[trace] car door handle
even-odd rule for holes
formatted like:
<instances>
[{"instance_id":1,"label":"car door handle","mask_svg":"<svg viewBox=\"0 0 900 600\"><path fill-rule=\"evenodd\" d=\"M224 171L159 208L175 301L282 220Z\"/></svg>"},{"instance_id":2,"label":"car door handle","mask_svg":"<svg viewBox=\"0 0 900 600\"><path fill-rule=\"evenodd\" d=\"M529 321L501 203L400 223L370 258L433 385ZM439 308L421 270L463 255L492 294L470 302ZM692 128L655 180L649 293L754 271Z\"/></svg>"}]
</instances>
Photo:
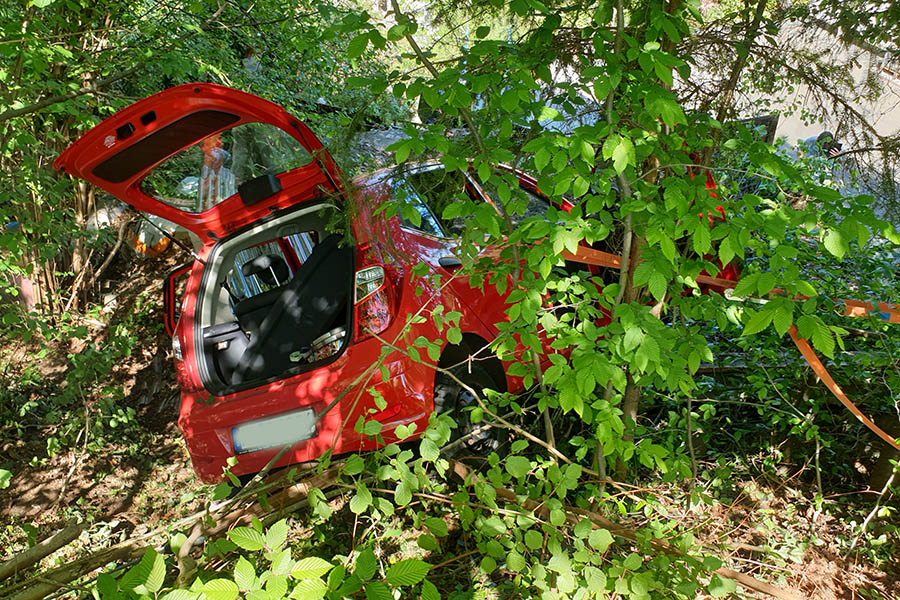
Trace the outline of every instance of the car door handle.
<instances>
[{"instance_id":1,"label":"car door handle","mask_svg":"<svg viewBox=\"0 0 900 600\"><path fill-rule=\"evenodd\" d=\"M453 256L442 256L438 261L440 266L446 269L455 269L461 267L462 265L461 261L457 257Z\"/></svg>"}]
</instances>

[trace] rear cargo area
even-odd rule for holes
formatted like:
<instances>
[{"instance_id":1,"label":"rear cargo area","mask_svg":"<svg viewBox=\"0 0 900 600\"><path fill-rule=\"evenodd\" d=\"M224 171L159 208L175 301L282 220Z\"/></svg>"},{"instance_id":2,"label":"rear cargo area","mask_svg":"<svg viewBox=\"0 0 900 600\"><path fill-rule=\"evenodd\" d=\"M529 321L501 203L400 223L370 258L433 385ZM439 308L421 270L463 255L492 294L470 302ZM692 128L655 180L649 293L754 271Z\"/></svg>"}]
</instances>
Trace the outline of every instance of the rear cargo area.
<instances>
[{"instance_id":1,"label":"rear cargo area","mask_svg":"<svg viewBox=\"0 0 900 600\"><path fill-rule=\"evenodd\" d=\"M201 374L207 389L217 394L224 394L317 368L337 358L349 341L352 323L354 249L341 234L329 232L326 225L333 214L333 207L314 207L299 211L224 240L213 253L204 274L197 321Z\"/></svg>"}]
</instances>

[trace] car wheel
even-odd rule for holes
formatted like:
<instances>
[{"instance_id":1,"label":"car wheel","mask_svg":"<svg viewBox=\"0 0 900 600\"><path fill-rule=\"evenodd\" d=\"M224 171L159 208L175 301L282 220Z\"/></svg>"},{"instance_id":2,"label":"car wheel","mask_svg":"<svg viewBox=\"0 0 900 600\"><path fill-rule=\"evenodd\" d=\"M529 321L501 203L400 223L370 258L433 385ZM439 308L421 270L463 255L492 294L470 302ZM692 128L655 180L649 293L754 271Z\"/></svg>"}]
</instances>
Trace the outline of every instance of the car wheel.
<instances>
[{"instance_id":1,"label":"car wheel","mask_svg":"<svg viewBox=\"0 0 900 600\"><path fill-rule=\"evenodd\" d=\"M435 379L434 401L436 413L449 415L458 425L451 430L451 435L448 443L451 447L444 451L444 456L448 458L460 458L466 456L486 456L493 451L499 451L508 435L505 429L497 427L484 427L485 423L471 423L471 407L477 406L477 400L471 391L462 386L450 375L438 372ZM487 388L495 388L496 384L486 370L479 364L468 364L455 367L450 370L458 379L481 396L483 390Z\"/></svg>"}]
</instances>

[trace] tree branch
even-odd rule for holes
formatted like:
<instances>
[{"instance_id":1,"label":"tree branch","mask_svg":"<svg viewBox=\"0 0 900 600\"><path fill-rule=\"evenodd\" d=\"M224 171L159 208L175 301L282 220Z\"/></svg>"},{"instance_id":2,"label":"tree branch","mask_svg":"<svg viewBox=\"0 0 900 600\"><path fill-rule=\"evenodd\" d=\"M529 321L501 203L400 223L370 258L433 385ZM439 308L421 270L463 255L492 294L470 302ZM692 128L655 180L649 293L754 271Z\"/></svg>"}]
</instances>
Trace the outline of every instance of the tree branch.
<instances>
[{"instance_id":1,"label":"tree branch","mask_svg":"<svg viewBox=\"0 0 900 600\"><path fill-rule=\"evenodd\" d=\"M0 114L0 124L11 119L32 113L54 104L100 90L118 81L135 73L145 66L146 63L141 62L123 71L110 77L98 80L94 83L64 94L55 95L17 109L10 109Z\"/></svg>"}]
</instances>

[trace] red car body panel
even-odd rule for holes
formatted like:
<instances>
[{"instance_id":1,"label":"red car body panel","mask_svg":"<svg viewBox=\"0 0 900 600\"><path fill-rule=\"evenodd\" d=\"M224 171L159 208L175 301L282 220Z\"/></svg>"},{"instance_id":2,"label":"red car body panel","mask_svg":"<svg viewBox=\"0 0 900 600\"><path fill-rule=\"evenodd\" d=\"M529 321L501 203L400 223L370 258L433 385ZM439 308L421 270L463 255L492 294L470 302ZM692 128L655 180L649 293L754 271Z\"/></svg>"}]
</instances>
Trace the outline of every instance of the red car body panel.
<instances>
[{"instance_id":1,"label":"red car body panel","mask_svg":"<svg viewBox=\"0 0 900 600\"><path fill-rule=\"evenodd\" d=\"M211 395L200 371L203 351L197 321L204 272L220 240L271 215L319 197L321 186L339 192L359 210L353 224L358 263L373 253L385 255L385 268L397 278L393 322L378 336L404 347L420 335L432 340L442 338L430 318L404 332L407 316L438 304L461 313L460 330L488 341L497 330L491 324L504 318L505 302L495 293L473 290L460 278L439 289L432 288L431 278L412 278L412 267L421 260L446 279L453 273L440 265L441 258L453 256L456 241L437 237L405 227L397 217L387 220L372 215L372 208L391 198L392 189L385 171L356 181L351 190L336 190L341 175L317 138L301 123L275 104L243 92L209 84L190 84L172 88L138 102L100 123L65 151L54 163L56 167L101 187L137 209L168 219L198 235L204 241L190 270L174 335L183 355L174 362L182 399L178 426L182 432L196 472L204 482L220 481L229 458L235 455L232 428L255 420L311 407L319 416L314 437L295 444L278 464L283 465L316 459L328 450L338 453L371 449L379 444L375 437L357 431L359 419L377 419L381 424L381 438L386 444L396 440L395 427L415 423L417 433L424 430L434 406L434 369L396 351L383 362L389 376L382 382L382 369L369 369L381 357L382 341L357 333L341 354L326 364L301 373L218 396ZM145 194L139 186L143 178L171 155L225 129L252 122L268 123L286 131L317 159L312 164L277 175L283 190L257 204L246 206L237 193L198 215L181 210ZM201 111L218 111L236 116L235 120L213 132L208 127L203 136L183 136L183 144L170 145L169 152L158 153L121 176L109 166L124 152L185 117ZM242 453L232 472L239 475L253 473L264 467L280 447ZM371 385L388 403L380 411L368 389ZM285 251L292 273L300 266L296 257ZM519 380L510 377L505 384L512 390L521 388ZM415 293L417 285L425 289L421 296Z\"/></svg>"},{"instance_id":2,"label":"red car body panel","mask_svg":"<svg viewBox=\"0 0 900 600\"><path fill-rule=\"evenodd\" d=\"M151 213L173 222L196 234L207 244L269 214L273 210L290 206L303 194L298 192L321 185L331 188L341 180L336 165L319 140L305 124L289 115L282 107L251 94L214 84L197 83L176 86L139 101L113 115L94 127L68 148L54 162L54 167L100 187L140 211ZM297 140L316 160L307 166L298 168L278 176L283 188L281 192L257 205L247 207L237 195L199 214L184 211L153 198L142 191L138 185L144 177L168 157L212 134L250 122L268 123L281 129ZM214 129L204 129L201 137L178 131L184 118L205 111L212 111L232 115L238 119ZM141 143L156 134L173 139L168 152L154 154L145 152L126 164L117 165L114 161L131 149L138 153ZM111 171L113 181L99 173L109 175Z\"/></svg>"},{"instance_id":3,"label":"red car body panel","mask_svg":"<svg viewBox=\"0 0 900 600\"><path fill-rule=\"evenodd\" d=\"M313 460L330 450L336 454L375 448L380 441L357 430L361 420L379 420L383 443L396 442L395 427L415 423L417 435L424 430L434 406L435 369L399 351L389 355L380 370L370 368L380 362L383 339L403 350L420 335L432 341L444 338L431 317L408 327L406 316L425 313L438 304L461 313L460 330L471 339L493 340L498 331L495 324L507 320L505 296L487 283L482 290L469 287L467 278L453 276L454 265L440 259L454 256L457 241L422 232L394 218L373 215L373 209L394 197L390 173L383 171L366 176L339 190L340 172L311 130L273 103L243 92L209 84L189 84L170 89L140 101L103 121L66 150L53 165L99 186L135 208L168 219L198 235L203 242L187 279L179 318L174 327L174 339L182 354L174 360L181 396L179 423L195 470L204 482L220 481L230 457L235 456L233 428L262 419L311 408L318 417L314 436L294 444L276 466ZM226 383L221 395L211 394L203 372L208 358L201 334L201 303L214 301L204 298L204 277L221 243L240 238L272 215L292 216L293 207L322 201L322 187L335 192L355 208L352 229L356 252L354 278L369 265L383 266L394 303L390 322L377 338L358 328L357 300L349 306L351 326L341 352L295 375L278 374L277 379L241 387ZM260 122L276 126L298 141L315 159L311 164L277 175L283 189L248 207L237 193L199 214L186 212L143 193L139 183L154 168L181 149L200 142L204 136L182 136L184 145L138 159L140 169L128 164L120 177L113 167L121 154L186 116L203 111L220 111L236 118L215 132L207 126L205 137L245 123ZM239 475L259 472L282 447L275 446L241 454L232 472ZM437 288L430 277L413 277L413 266L422 261L447 284ZM302 263L280 236L276 240L294 274ZM535 180L513 170L524 189L540 194ZM522 379L506 375L505 388L514 392L522 390ZM371 386L387 402L379 410ZM469 193L489 202L473 185Z\"/></svg>"}]
</instances>

